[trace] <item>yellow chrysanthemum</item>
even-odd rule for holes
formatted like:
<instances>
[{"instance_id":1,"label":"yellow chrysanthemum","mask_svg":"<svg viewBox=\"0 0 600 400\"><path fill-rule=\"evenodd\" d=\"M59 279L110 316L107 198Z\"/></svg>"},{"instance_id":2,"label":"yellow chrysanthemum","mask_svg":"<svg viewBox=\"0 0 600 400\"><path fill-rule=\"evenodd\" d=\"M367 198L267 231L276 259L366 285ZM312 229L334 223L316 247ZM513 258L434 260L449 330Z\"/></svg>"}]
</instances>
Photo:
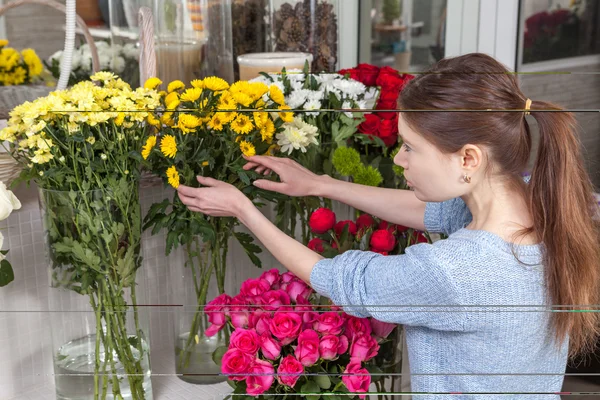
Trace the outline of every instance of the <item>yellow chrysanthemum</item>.
<instances>
[{"instance_id":1,"label":"yellow chrysanthemum","mask_svg":"<svg viewBox=\"0 0 600 400\"><path fill-rule=\"evenodd\" d=\"M1 39L0 42L0 47L3 47L8 45L9 43L9 41L4 39Z\"/></svg>"},{"instance_id":2,"label":"yellow chrysanthemum","mask_svg":"<svg viewBox=\"0 0 600 400\"><path fill-rule=\"evenodd\" d=\"M274 84L270 86L269 91L269 97L276 103L280 105L284 105L285 101L285 98L283 93L279 88L279 87Z\"/></svg>"},{"instance_id":3,"label":"yellow chrysanthemum","mask_svg":"<svg viewBox=\"0 0 600 400\"><path fill-rule=\"evenodd\" d=\"M164 124L168 126L172 126L174 125L174 121L172 117L173 116L173 112L165 112L161 117L161 122Z\"/></svg>"},{"instance_id":4,"label":"yellow chrysanthemum","mask_svg":"<svg viewBox=\"0 0 600 400\"><path fill-rule=\"evenodd\" d=\"M264 126L261 129L260 134L261 132L262 141L265 142L271 142L276 129L272 120L268 119Z\"/></svg>"},{"instance_id":5,"label":"yellow chrysanthemum","mask_svg":"<svg viewBox=\"0 0 600 400\"><path fill-rule=\"evenodd\" d=\"M261 128L265 126L266 122L269 118L269 116L267 112L253 112L254 122L257 127L257 128Z\"/></svg>"},{"instance_id":6,"label":"yellow chrysanthemum","mask_svg":"<svg viewBox=\"0 0 600 400\"><path fill-rule=\"evenodd\" d=\"M212 76L213 77L208 77L204 79L204 87L207 89L214 91L221 91L229 89L229 85L226 81L221 78Z\"/></svg>"},{"instance_id":7,"label":"yellow chrysanthemum","mask_svg":"<svg viewBox=\"0 0 600 400\"><path fill-rule=\"evenodd\" d=\"M208 166L209 164L209 162L207 161L205 161L200 164L203 166Z\"/></svg>"},{"instance_id":8,"label":"yellow chrysanthemum","mask_svg":"<svg viewBox=\"0 0 600 400\"><path fill-rule=\"evenodd\" d=\"M279 112L279 115L281 119L285 122L290 122L290 123L294 121L294 116L293 112ZM289 110L292 108L286 105L283 105L277 108L280 110Z\"/></svg>"},{"instance_id":9,"label":"yellow chrysanthemum","mask_svg":"<svg viewBox=\"0 0 600 400\"><path fill-rule=\"evenodd\" d=\"M234 132L238 134L247 134L252 131L253 127L254 127L248 116L241 114L237 116L237 117L230 125Z\"/></svg>"},{"instance_id":10,"label":"yellow chrysanthemum","mask_svg":"<svg viewBox=\"0 0 600 400\"><path fill-rule=\"evenodd\" d=\"M156 144L156 140L157 141L155 136L150 136L146 141L146 142L142 149L142 156L145 160L149 157L150 153Z\"/></svg>"},{"instance_id":11,"label":"yellow chrysanthemum","mask_svg":"<svg viewBox=\"0 0 600 400\"><path fill-rule=\"evenodd\" d=\"M174 158L176 156L177 152L177 146L175 137L171 135L165 135L161 140L160 149L163 155L170 158Z\"/></svg>"},{"instance_id":12,"label":"yellow chrysanthemum","mask_svg":"<svg viewBox=\"0 0 600 400\"><path fill-rule=\"evenodd\" d=\"M169 94L166 91L162 90L163 91L159 91L158 93L161 97L165 97Z\"/></svg>"},{"instance_id":13,"label":"yellow chrysanthemum","mask_svg":"<svg viewBox=\"0 0 600 400\"><path fill-rule=\"evenodd\" d=\"M229 91L233 94L234 93L249 93L250 91L250 83L247 81L238 81L231 85L231 86Z\"/></svg>"},{"instance_id":14,"label":"yellow chrysanthemum","mask_svg":"<svg viewBox=\"0 0 600 400\"><path fill-rule=\"evenodd\" d=\"M180 183L180 179L179 174L175 166L172 166L167 169L166 173L167 179L168 177L168 182L173 188L177 189Z\"/></svg>"},{"instance_id":15,"label":"yellow chrysanthemum","mask_svg":"<svg viewBox=\"0 0 600 400\"><path fill-rule=\"evenodd\" d=\"M43 65L41 61L33 49L27 48L29 49L24 49L21 53L25 62L29 69L30 76L36 76L40 75L43 71Z\"/></svg>"},{"instance_id":16,"label":"yellow chrysanthemum","mask_svg":"<svg viewBox=\"0 0 600 400\"><path fill-rule=\"evenodd\" d=\"M232 94L233 99L239 104L245 107L249 107L253 100L250 96L244 93L240 92L236 92Z\"/></svg>"},{"instance_id":17,"label":"yellow chrysanthemum","mask_svg":"<svg viewBox=\"0 0 600 400\"><path fill-rule=\"evenodd\" d=\"M114 122L117 126L119 126L123 125L125 117L125 113L122 112L121 111L115 119Z\"/></svg>"},{"instance_id":18,"label":"yellow chrysanthemum","mask_svg":"<svg viewBox=\"0 0 600 400\"><path fill-rule=\"evenodd\" d=\"M208 126L212 129L219 131L223 131L223 126L225 123L223 122L222 115L224 113L215 113L211 119L208 123Z\"/></svg>"},{"instance_id":19,"label":"yellow chrysanthemum","mask_svg":"<svg viewBox=\"0 0 600 400\"><path fill-rule=\"evenodd\" d=\"M187 101L194 102L199 99L202 93L202 89L196 88L189 88L180 96L180 100L183 101Z\"/></svg>"},{"instance_id":20,"label":"yellow chrysanthemum","mask_svg":"<svg viewBox=\"0 0 600 400\"><path fill-rule=\"evenodd\" d=\"M265 153L262 155L270 156L274 156L276 151L280 148L279 147L277 144L274 144L270 146L269 147Z\"/></svg>"},{"instance_id":21,"label":"yellow chrysanthemum","mask_svg":"<svg viewBox=\"0 0 600 400\"><path fill-rule=\"evenodd\" d=\"M218 107L217 112L220 116L224 124L229 123L237 118L238 114L237 112L229 111L221 111L223 110L227 110L230 108L224 108Z\"/></svg>"},{"instance_id":22,"label":"yellow chrysanthemum","mask_svg":"<svg viewBox=\"0 0 600 400\"><path fill-rule=\"evenodd\" d=\"M16 67L12 74L12 84L15 85L19 85L25 82L26 78L27 71L23 68L21 67Z\"/></svg>"},{"instance_id":23,"label":"yellow chrysanthemum","mask_svg":"<svg viewBox=\"0 0 600 400\"><path fill-rule=\"evenodd\" d=\"M177 127L181 130L183 134L186 134L194 131L201 123L199 119L193 115L184 113L179 114L178 124Z\"/></svg>"},{"instance_id":24,"label":"yellow chrysanthemum","mask_svg":"<svg viewBox=\"0 0 600 400\"><path fill-rule=\"evenodd\" d=\"M107 71L101 71L94 74L90 77L90 80L95 81L108 82L117 79L117 77L114 73ZM99 87L97 92L99 95L102 94L106 94L106 91L102 90Z\"/></svg>"},{"instance_id":25,"label":"yellow chrysanthemum","mask_svg":"<svg viewBox=\"0 0 600 400\"><path fill-rule=\"evenodd\" d=\"M180 80L175 80L171 82L170 82L167 88L168 93L171 93L185 88L185 84Z\"/></svg>"},{"instance_id":26,"label":"yellow chrysanthemum","mask_svg":"<svg viewBox=\"0 0 600 400\"><path fill-rule=\"evenodd\" d=\"M55 157L46 149L39 149L34 152L35 156L31 158L31 162L35 164L43 164L48 162Z\"/></svg>"},{"instance_id":27,"label":"yellow chrysanthemum","mask_svg":"<svg viewBox=\"0 0 600 400\"><path fill-rule=\"evenodd\" d=\"M193 88L203 89L205 88L204 81L205 80L201 80L197 79L196 80L192 80L190 83Z\"/></svg>"},{"instance_id":28,"label":"yellow chrysanthemum","mask_svg":"<svg viewBox=\"0 0 600 400\"><path fill-rule=\"evenodd\" d=\"M155 77L150 77L144 84L144 88L149 89L155 89L163 83L159 78Z\"/></svg>"},{"instance_id":29,"label":"yellow chrysanthemum","mask_svg":"<svg viewBox=\"0 0 600 400\"><path fill-rule=\"evenodd\" d=\"M240 144L240 148L243 154L249 157L256 155L256 151L255 147L252 143L245 141L241 141Z\"/></svg>"},{"instance_id":30,"label":"yellow chrysanthemum","mask_svg":"<svg viewBox=\"0 0 600 400\"><path fill-rule=\"evenodd\" d=\"M86 138L86 141L92 145L96 142L96 140L94 136L88 136L90 137Z\"/></svg>"},{"instance_id":31,"label":"yellow chrysanthemum","mask_svg":"<svg viewBox=\"0 0 600 400\"><path fill-rule=\"evenodd\" d=\"M252 97L254 101L258 100L258 99L262 98L263 95L269 91L269 87L265 84L261 82L255 82L250 84L250 90L248 94Z\"/></svg>"},{"instance_id":32,"label":"yellow chrysanthemum","mask_svg":"<svg viewBox=\"0 0 600 400\"><path fill-rule=\"evenodd\" d=\"M152 113L149 113L147 117L147 122L151 125L158 127L162 126L161 125L161 121L155 117Z\"/></svg>"},{"instance_id":33,"label":"yellow chrysanthemum","mask_svg":"<svg viewBox=\"0 0 600 400\"><path fill-rule=\"evenodd\" d=\"M180 103L179 96L177 92L172 92L167 95L165 99L165 104L168 110L174 110Z\"/></svg>"},{"instance_id":34,"label":"yellow chrysanthemum","mask_svg":"<svg viewBox=\"0 0 600 400\"><path fill-rule=\"evenodd\" d=\"M226 92L220 97L218 106L220 109L229 110L236 110L237 108L237 103L230 93Z\"/></svg>"}]
</instances>

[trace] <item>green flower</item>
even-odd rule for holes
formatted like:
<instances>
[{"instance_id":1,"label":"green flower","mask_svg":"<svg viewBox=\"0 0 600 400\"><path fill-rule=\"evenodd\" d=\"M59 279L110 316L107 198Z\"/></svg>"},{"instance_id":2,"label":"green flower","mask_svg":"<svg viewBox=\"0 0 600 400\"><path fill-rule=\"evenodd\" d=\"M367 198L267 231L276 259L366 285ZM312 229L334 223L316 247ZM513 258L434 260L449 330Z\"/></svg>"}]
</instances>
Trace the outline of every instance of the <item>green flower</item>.
<instances>
[{"instance_id":1,"label":"green flower","mask_svg":"<svg viewBox=\"0 0 600 400\"><path fill-rule=\"evenodd\" d=\"M404 172L404 168L395 164L393 166L393 170L397 176L403 176ZM401 149L401 145L391 152L390 157L393 160L400 150Z\"/></svg>"},{"instance_id":2,"label":"green flower","mask_svg":"<svg viewBox=\"0 0 600 400\"><path fill-rule=\"evenodd\" d=\"M360 184L364 185L377 187L383 182L383 178L381 174L378 170L371 166L361 166L358 170L353 176L354 183Z\"/></svg>"},{"instance_id":3,"label":"green flower","mask_svg":"<svg viewBox=\"0 0 600 400\"><path fill-rule=\"evenodd\" d=\"M355 174L362 166L361 162L360 155L355 149L351 148L343 147L338 147L334 152L332 162L335 169L341 174L345 176L350 176Z\"/></svg>"}]
</instances>

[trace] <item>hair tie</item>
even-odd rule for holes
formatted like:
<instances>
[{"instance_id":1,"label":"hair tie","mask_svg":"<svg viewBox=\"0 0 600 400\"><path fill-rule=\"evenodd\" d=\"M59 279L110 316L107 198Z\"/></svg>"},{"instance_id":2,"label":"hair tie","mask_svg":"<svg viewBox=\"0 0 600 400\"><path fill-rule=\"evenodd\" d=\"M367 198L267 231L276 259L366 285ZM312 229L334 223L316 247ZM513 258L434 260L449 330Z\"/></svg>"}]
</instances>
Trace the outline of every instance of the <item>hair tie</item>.
<instances>
[{"instance_id":1,"label":"hair tie","mask_svg":"<svg viewBox=\"0 0 600 400\"><path fill-rule=\"evenodd\" d=\"M525 105L525 110L524 115L530 115L530 110L529 112L532 102L532 100L528 98L527 99Z\"/></svg>"}]
</instances>

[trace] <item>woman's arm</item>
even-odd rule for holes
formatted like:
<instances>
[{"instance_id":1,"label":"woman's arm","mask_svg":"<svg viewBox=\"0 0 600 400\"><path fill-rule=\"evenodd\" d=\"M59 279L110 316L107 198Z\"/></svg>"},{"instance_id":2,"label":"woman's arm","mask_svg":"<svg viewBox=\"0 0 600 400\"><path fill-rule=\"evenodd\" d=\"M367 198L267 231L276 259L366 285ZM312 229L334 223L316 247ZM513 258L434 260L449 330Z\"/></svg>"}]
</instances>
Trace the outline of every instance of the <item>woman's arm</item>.
<instances>
[{"instance_id":1,"label":"woman's arm","mask_svg":"<svg viewBox=\"0 0 600 400\"><path fill-rule=\"evenodd\" d=\"M318 176L290 159L262 156L247 157L248 162L244 168L249 169L255 168L257 172L267 174L274 171L279 176L281 183L263 179L255 181L254 185L260 188L285 194L291 196L314 196L323 197L339 201L360 210L392 223L420 230L425 230L424 223L425 202L419 201L411 190L388 189L361 185L337 180L325 175Z\"/></svg>"}]
</instances>

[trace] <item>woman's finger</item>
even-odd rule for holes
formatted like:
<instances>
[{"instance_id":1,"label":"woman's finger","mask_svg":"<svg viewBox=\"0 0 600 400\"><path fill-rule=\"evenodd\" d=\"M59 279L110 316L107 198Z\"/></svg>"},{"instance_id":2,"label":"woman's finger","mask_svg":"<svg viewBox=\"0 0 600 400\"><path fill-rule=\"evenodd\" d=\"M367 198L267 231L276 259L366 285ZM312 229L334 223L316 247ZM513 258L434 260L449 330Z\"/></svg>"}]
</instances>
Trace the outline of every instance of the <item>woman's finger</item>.
<instances>
[{"instance_id":1,"label":"woman's finger","mask_svg":"<svg viewBox=\"0 0 600 400\"><path fill-rule=\"evenodd\" d=\"M194 212L197 212L202 213L202 210L199 208L192 206L188 206L188 209Z\"/></svg>"},{"instance_id":2,"label":"woman's finger","mask_svg":"<svg viewBox=\"0 0 600 400\"><path fill-rule=\"evenodd\" d=\"M194 197L194 196L196 189L188 186L183 185L179 185L177 189L178 193L181 195L183 195L189 197Z\"/></svg>"},{"instance_id":3,"label":"woman's finger","mask_svg":"<svg viewBox=\"0 0 600 400\"><path fill-rule=\"evenodd\" d=\"M249 170L256 167L260 165L260 164L253 162L247 162L243 167L244 170Z\"/></svg>"},{"instance_id":4,"label":"woman's finger","mask_svg":"<svg viewBox=\"0 0 600 400\"><path fill-rule=\"evenodd\" d=\"M271 174L272 171L270 169L266 169L263 173L263 175L266 175L264 176Z\"/></svg>"},{"instance_id":5,"label":"woman's finger","mask_svg":"<svg viewBox=\"0 0 600 400\"><path fill-rule=\"evenodd\" d=\"M196 176L198 182L204 186L210 186L208 187L217 186L222 182L213 178L200 176Z\"/></svg>"}]
</instances>

